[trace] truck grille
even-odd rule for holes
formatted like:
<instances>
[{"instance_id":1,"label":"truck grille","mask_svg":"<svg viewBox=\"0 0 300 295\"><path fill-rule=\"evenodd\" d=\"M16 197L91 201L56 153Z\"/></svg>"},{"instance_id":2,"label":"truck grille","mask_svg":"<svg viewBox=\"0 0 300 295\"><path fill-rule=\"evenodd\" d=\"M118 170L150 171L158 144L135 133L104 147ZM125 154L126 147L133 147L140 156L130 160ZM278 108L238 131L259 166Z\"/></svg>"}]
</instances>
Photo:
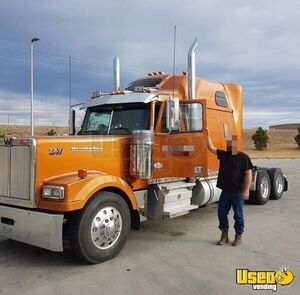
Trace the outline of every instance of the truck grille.
<instances>
[{"instance_id":1,"label":"truck grille","mask_svg":"<svg viewBox=\"0 0 300 295\"><path fill-rule=\"evenodd\" d=\"M35 163L35 139L7 139L0 139L0 202L5 203L19 205L23 201L22 205L32 207L34 200L34 181L35 171L34 167Z\"/></svg>"}]
</instances>

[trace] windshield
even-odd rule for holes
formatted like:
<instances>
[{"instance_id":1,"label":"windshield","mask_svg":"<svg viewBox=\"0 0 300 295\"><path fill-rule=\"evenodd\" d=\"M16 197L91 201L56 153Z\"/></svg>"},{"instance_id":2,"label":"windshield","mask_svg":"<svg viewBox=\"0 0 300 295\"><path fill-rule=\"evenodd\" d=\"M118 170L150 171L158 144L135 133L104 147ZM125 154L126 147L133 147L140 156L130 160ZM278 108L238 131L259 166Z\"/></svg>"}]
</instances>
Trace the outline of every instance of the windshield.
<instances>
[{"instance_id":1,"label":"windshield","mask_svg":"<svg viewBox=\"0 0 300 295\"><path fill-rule=\"evenodd\" d=\"M150 108L148 104L141 103L143 104L134 104L112 105L104 105L91 108L87 110L86 116L79 134L84 135L92 134L97 135L122 135L131 134L133 130L148 130L150 127Z\"/></svg>"}]
</instances>

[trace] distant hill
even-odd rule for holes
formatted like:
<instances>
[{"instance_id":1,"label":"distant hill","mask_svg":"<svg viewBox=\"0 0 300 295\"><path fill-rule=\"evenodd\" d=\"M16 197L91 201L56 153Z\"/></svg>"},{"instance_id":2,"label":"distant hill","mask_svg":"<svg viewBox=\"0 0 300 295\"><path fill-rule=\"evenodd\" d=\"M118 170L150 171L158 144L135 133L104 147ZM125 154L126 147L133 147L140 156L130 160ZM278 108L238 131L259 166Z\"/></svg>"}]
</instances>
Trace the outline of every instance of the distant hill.
<instances>
[{"instance_id":1,"label":"distant hill","mask_svg":"<svg viewBox=\"0 0 300 295\"><path fill-rule=\"evenodd\" d=\"M298 127L300 127L300 123L294 123L290 124L285 124L275 125L269 126L269 129L284 130L297 130Z\"/></svg>"}]
</instances>

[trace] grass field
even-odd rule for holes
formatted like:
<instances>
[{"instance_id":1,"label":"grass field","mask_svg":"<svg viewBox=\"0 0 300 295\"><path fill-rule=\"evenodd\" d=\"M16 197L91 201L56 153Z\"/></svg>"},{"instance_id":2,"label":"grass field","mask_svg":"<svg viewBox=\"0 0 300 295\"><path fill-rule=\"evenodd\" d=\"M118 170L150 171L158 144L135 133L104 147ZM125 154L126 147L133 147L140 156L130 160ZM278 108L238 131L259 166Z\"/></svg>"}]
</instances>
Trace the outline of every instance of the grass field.
<instances>
[{"instance_id":1,"label":"grass field","mask_svg":"<svg viewBox=\"0 0 300 295\"><path fill-rule=\"evenodd\" d=\"M300 158L300 151L293 137L297 134L297 130L268 130L269 139L268 148L262 151L257 151L254 146L250 136L256 131L253 129L245 129L244 132L244 148L245 152L249 154L253 158ZM0 134L4 134L7 136L23 136L25 137L29 135L29 126L15 125L10 126L0 125ZM37 126L35 129L35 135L39 136L48 134L46 133L52 129L59 135L67 134L69 130L65 127L49 126Z\"/></svg>"}]
</instances>

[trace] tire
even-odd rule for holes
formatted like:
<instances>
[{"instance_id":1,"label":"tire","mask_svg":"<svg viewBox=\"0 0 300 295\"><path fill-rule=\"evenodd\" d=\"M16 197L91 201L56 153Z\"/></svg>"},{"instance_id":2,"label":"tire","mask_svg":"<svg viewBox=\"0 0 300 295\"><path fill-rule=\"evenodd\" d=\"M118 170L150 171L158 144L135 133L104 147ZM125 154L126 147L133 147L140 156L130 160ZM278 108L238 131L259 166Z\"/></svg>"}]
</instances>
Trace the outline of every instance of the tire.
<instances>
[{"instance_id":1,"label":"tire","mask_svg":"<svg viewBox=\"0 0 300 295\"><path fill-rule=\"evenodd\" d=\"M126 243L131 223L131 218L128 206L125 200L115 193L102 191L104 192L98 192L92 200L78 213L71 218L69 226L69 237L72 250L75 255L87 263L96 264L110 259L116 256L122 249Z\"/></svg>"},{"instance_id":2,"label":"tire","mask_svg":"<svg viewBox=\"0 0 300 295\"><path fill-rule=\"evenodd\" d=\"M256 186L256 190L250 192L250 202L254 204L261 205L265 204L269 200L271 188L270 179L268 174L267 171L263 170L258 170L257 173Z\"/></svg>"},{"instance_id":3,"label":"tire","mask_svg":"<svg viewBox=\"0 0 300 295\"><path fill-rule=\"evenodd\" d=\"M270 168L272 169L268 169L267 172L268 173L270 178L271 188L270 199L275 199L277 200L281 198L283 194L284 190L284 177L281 169L277 168Z\"/></svg>"}]
</instances>

